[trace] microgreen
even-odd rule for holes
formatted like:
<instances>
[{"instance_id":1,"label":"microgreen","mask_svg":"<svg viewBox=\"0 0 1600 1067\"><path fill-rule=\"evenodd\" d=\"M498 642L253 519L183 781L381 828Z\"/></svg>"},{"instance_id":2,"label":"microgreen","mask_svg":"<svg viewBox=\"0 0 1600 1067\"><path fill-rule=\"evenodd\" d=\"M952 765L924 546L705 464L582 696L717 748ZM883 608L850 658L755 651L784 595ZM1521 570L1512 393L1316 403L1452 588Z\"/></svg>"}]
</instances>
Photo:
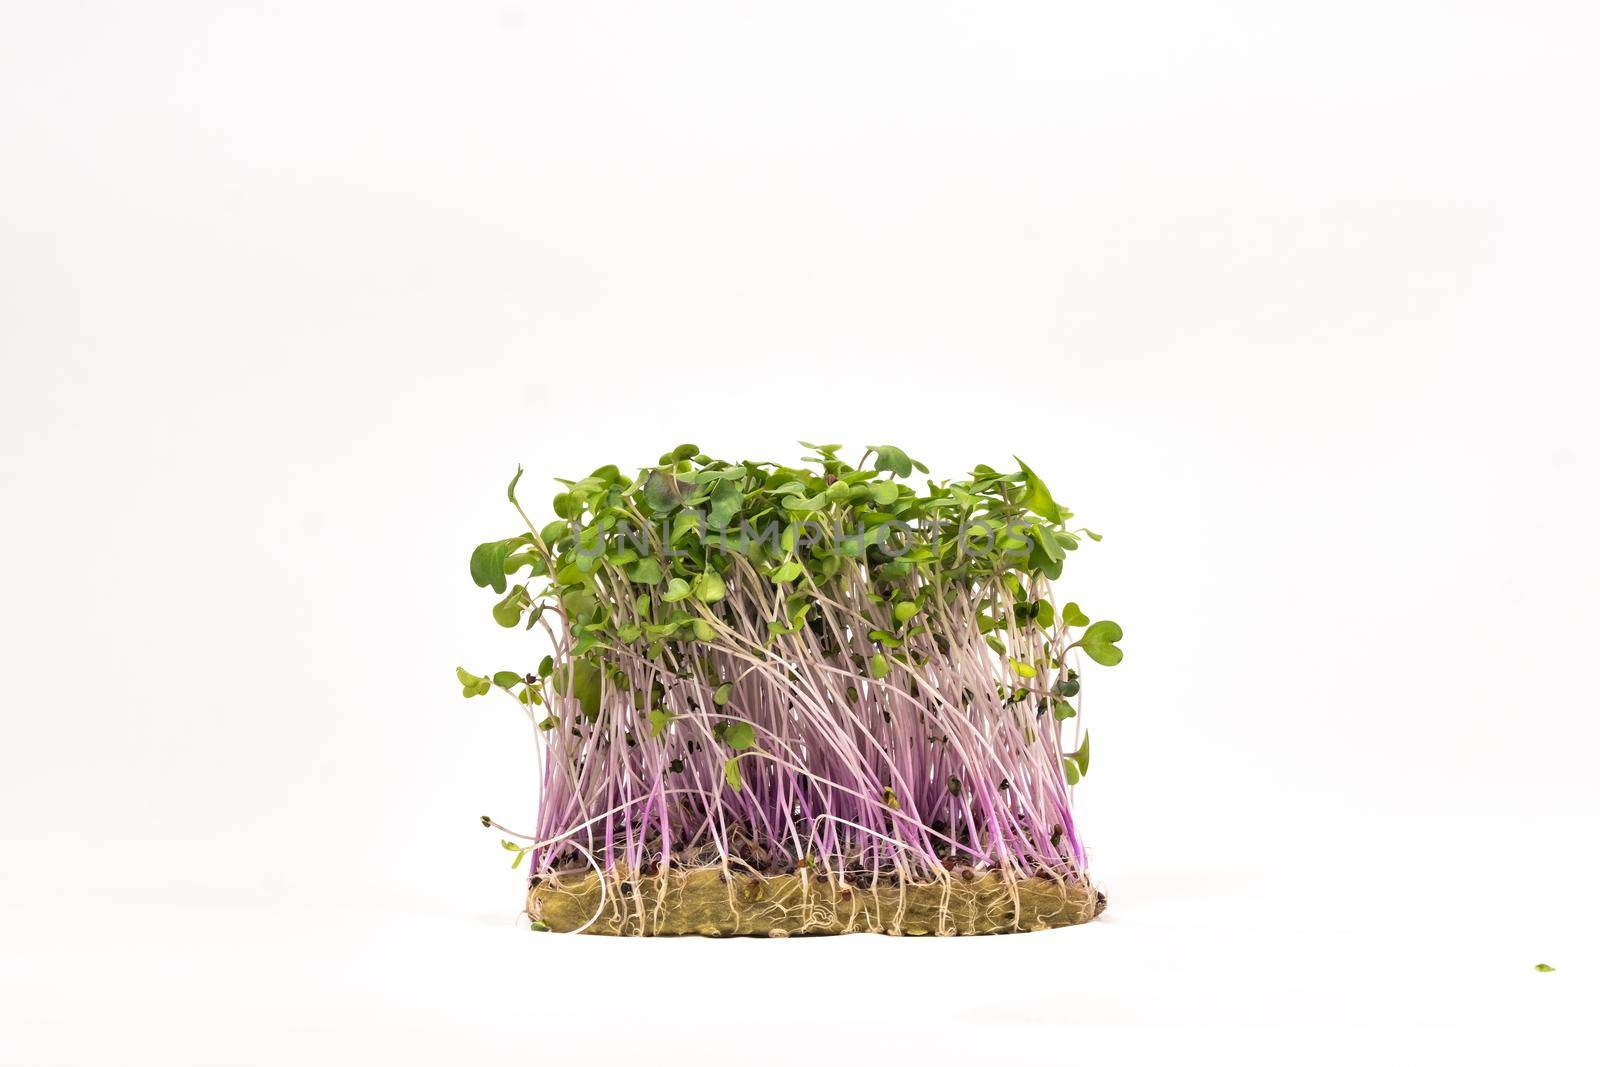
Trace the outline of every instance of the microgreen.
<instances>
[{"instance_id":1,"label":"microgreen","mask_svg":"<svg viewBox=\"0 0 1600 1067\"><path fill-rule=\"evenodd\" d=\"M519 504L520 466L505 491L527 530L478 544L468 559L471 581L496 595L490 614L501 627L537 630L554 644L534 665L477 675L456 669L464 697L482 696L497 688L514 697L536 726L545 767L534 844L504 844L537 875L595 862L607 871L728 862L745 851L826 872L888 869L922 879L944 877L959 863L1086 881L1084 854L1072 819L1070 791L1089 771L1089 735L1079 730L1083 662L1112 666L1123 658L1121 626L1052 595L1071 552L1100 535L1078 527L1033 467L974 467L963 479L912 481L930 469L895 445L869 445L856 465L841 457L842 445L803 443L799 463L718 460L685 443L630 476L613 464L559 483L548 504L555 519L536 529Z\"/></svg>"}]
</instances>

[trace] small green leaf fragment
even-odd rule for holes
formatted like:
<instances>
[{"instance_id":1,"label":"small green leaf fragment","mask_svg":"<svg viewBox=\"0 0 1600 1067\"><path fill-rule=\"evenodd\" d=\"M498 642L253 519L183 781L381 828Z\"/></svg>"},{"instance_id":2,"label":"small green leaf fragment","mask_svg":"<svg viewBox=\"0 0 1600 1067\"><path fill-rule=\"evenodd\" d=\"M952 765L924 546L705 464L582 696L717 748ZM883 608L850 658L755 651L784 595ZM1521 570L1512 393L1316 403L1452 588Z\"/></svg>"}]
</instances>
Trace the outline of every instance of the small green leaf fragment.
<instances>
[{"instance_id":1,"label":"small green leaf fragment","mask_svg":"<svg viewBox=\"0 0 1600 1067\"><path fill-rule=\"evenodd\" d=\"M902 601L895 604L893 612L897 624L903 624L917 614L921 609L914 601Z\"/></svg>"},{"instance_id":2,"label":"small green leaf fragment","mask_svg":"<svg viewBox=\"0 0 1600 1067\"><path fill-rule=\"evenodd\" d=\"M666 592L662 594L662 601L669 603L676 602L685 599L691 595L691 588L688 582L681 578L672 578L669 582Z\"/></svg>"},{"instance_id":3,"label":"small green leaf fragment","mask_svg":"<svg viewBox=\"0 0 1600 1067\"><path fill-rule=\"evenodd\" d=\"M1038 562L1058 563L1064 559L1065 551L1057 540L1049 525L1042 523L1034 523L1030 528L1036 541L1036 552L1043 557L1043 561Z\"/></svg>"},{"instance_id":4,"label":"small green leaf fragment","mask_svg":"<svg viewBox=\"0 0 1600 1067\"><path fill-rule=\"evenodd\" d=\"M579 700L580 708L585 717L592 722L598 719L603 681L603 675L598 665L587 659L580 659L573 662L572 694Z\"/></svg>"},{"instance_id":5,"label":"small green leaf fragment","mask_svg":"<svg viewBox=\"0 0 1600 1067\"><path fill-rule=\"evenodd\" d=\"M1080 627L1088 625L1090 621L1089 617L1083 613L1076 602L1069 602L1061 608L1060 616L1062 623L1067 626Z\"/></svg>"},{"instance_id":6,"label":"small green leaf fragment","mask_svg":"<svg viewBox=\"0 0 1600 1067\"><path fill-rule=\"evenodd\" d=\"M724 732L723 739L730 747L737 751L741 751L750 748L755 743L755 736L754 729L750 723L742 721L736 721L729 724Z\"/></svg>"},{"instance_id":7,"label":"small green leaf fragment","mask_svg":"<svg viewBox=\"0 0 1600 1067\"><path fill-rule=\"evenodd\" d=\"M521 682L523 677L515 672L507 671L499 671L494 673L493 678L494 685L505 688L509 688Z\"/></svg>"},{"instance_id":8,"label":"small green leaf fragment","mask_svg":"<svg viewBox=\"0 0 1600 1067\"><path fill-rule=\"evenodd\" d=\"M732 683L723 683L716 688L713 695L713 701L716 706L721 707L726 706L731 696L733 688Z\"/></svg>"},{"instance_id":9,"label":"small green leaf fragment","mask_svg":"<svg viewBox=\"0 0 1600 1067\"><path fill-rule=\"evenodd\" d=\"M877 653L872 656L870 664L870 671L872 679L881 679L887 676L890 670L890 666L886 657L881 653Z\"/></svg>"},{"instance_id":10,"label":"small green leaf fragment","mask_svg":"<svg viewBox=\"0 0 1600 1067\"><path fill-rule=\"evenodd\" d=\"M738 758L734 757L726 761L724 767L724 778L729 787L736 792L740 791L742 787L742 778L738 764Z\"/></svg>"},{"instance_id":11,"label":"small green leaf fragment","mask_svg":"<svg viewBox=\"0 0 1600 1067\"><path fill-rule=\"evenodd\" d=\"M786 598L785 607L786 616L791 626L798 626L810 611L812 604L811 598L803 594L796 594Z\"/></svg>"},{"instance_id":12,"label":"small green leaf fragment","mask_svg":"<svg viewBox=\"0 0 1600 1067\"><path fill-rule=\"evenodd\" d=\"M1556 971L1556 968L1549 964L1541 962L1535 965L1534 969L1538 972L1547 973Z\"/></svg>"}]
</instances>

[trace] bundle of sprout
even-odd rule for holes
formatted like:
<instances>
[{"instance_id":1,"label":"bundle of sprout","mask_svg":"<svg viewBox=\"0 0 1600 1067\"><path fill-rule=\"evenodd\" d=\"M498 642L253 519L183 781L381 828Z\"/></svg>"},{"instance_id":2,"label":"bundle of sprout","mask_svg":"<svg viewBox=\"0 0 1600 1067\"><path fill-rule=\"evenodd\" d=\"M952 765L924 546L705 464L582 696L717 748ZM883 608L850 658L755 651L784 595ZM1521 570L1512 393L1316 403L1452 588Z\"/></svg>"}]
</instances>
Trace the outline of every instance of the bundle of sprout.
<instances>
[{"instance_id":1,"label":"bundle of sprout","mask_svg":"<svg viewBox=\"0 0 1600 1067\"><path fill-rule=\"evenodd\" d=\"M893 446L872 446L854 467L833 446L805 444L803 466L716 460L685 444L631 479L610 465L566 486L554 499L555 522L536 527L507 487L527 532L477 546L470 563L473 581L502 595L492 612L499 625L540 630L554 648L534 669L458 675L469 698L500 688L517 700L538 728L543 783L535 828L524 835L483 817L531 874L527 912L535 928L621 934L987 933L1061 926L1095 917L1105 900L1091 885L1071 806L1072 789L1089 768L1089 740L1079 718L1081 657L1109 666L1121 660L1119 625L1053 602L1049 584L1089 530L1066 528L1071 516L1025 463L1013 474L979 465L968 478L913 490L907 480L928 469Z\"/></svg>"}]
</instances>

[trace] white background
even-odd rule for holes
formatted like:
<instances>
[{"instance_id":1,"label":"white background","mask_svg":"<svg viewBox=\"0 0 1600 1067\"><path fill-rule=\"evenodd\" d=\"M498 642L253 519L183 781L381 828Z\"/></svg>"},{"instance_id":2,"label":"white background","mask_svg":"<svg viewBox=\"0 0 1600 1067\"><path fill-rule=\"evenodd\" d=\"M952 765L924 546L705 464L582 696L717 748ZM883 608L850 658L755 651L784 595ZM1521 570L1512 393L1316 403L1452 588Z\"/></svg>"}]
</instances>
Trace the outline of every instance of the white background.
<instances>
[{"instance_id":1,"label":"white background","mask_svg":"<svg viewBox=\"0 0 1600 1067\"><path fill-rule=\"evenodd\" d=\"M1583 3L450 3L7 3L0 7L0 498L4 503L4 735L0 742L0 1063L899 1063L1540 1064L1594 1062L1596 857L1595 249L1600 242L1596 17ZM1126 662L1087 680L1095 769L1077 794L1108 915L1088 927L1010 938L647 942L531 935L518 921L522 886L479 814L526 824L533 800L531 730L507 701L461 701L452 674L540 654L494 624L465 567L472 544L516 531L502 489L519 461L527 500L604 462L638 466L685 439L721 454L796 459L797 439L898 443L944 476L1022 455L1105 541L1074 556L1060 591L1126 626Z\"/></svg>"}]
</instances>

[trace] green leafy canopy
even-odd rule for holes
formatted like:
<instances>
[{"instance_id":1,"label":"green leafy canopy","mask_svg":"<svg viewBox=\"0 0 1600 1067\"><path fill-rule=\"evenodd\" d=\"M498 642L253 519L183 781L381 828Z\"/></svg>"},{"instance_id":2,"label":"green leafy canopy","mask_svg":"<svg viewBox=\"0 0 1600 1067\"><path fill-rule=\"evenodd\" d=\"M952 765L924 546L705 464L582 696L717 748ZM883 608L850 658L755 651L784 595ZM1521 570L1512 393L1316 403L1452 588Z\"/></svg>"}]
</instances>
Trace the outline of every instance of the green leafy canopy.
<instances>
[{"instance_id":1,"label":"green leafy canopy","mask_svg":"<svg viewBox=\"0 0 1600 1067\"><path fill-rule=\"evenodd\" d=\"M713 669L712 656L754 671L788 659L823 660L852 705L918 691L938 660L980 662L1003 706L1028 712L1026 740L1043 745L1041 733L1077 716L1077 656L1110 667L1123 658L1122 627L1051 595L1074 551L1100 534L1068 526L1073 513L1058 502L1038 472L1018 457L1012 469L979 465L958 479L912 481L930 468L893 444L868 445L851 464L842 445L801 443L806 453L797 463L717 459L692 444L677 445L631 475L612 463L559 483L548 504L555 518L535 530L517 494L530 495L519 465L504 490L527 529L477 544L467 560L472 583L496 594L490 613L499 626L549 629L558 649L532 668L476 674L456 670L464 697L476 697L498 687L522 702L547 738L602 736L618 714L626 744L680 744L694 738L684 715L742 716L760 705L753 691L740 690L750 708L733 699L735 671ZM751 723L728 717L716 738L733 752L760 757ZM686 685L672 703L629 682L641 665ZM1064 762L1063 775L1075 782L1088 770L1087 738ZM743 788L737 756L722 768L728 788Z\"/></svg>"}]
</instances>

